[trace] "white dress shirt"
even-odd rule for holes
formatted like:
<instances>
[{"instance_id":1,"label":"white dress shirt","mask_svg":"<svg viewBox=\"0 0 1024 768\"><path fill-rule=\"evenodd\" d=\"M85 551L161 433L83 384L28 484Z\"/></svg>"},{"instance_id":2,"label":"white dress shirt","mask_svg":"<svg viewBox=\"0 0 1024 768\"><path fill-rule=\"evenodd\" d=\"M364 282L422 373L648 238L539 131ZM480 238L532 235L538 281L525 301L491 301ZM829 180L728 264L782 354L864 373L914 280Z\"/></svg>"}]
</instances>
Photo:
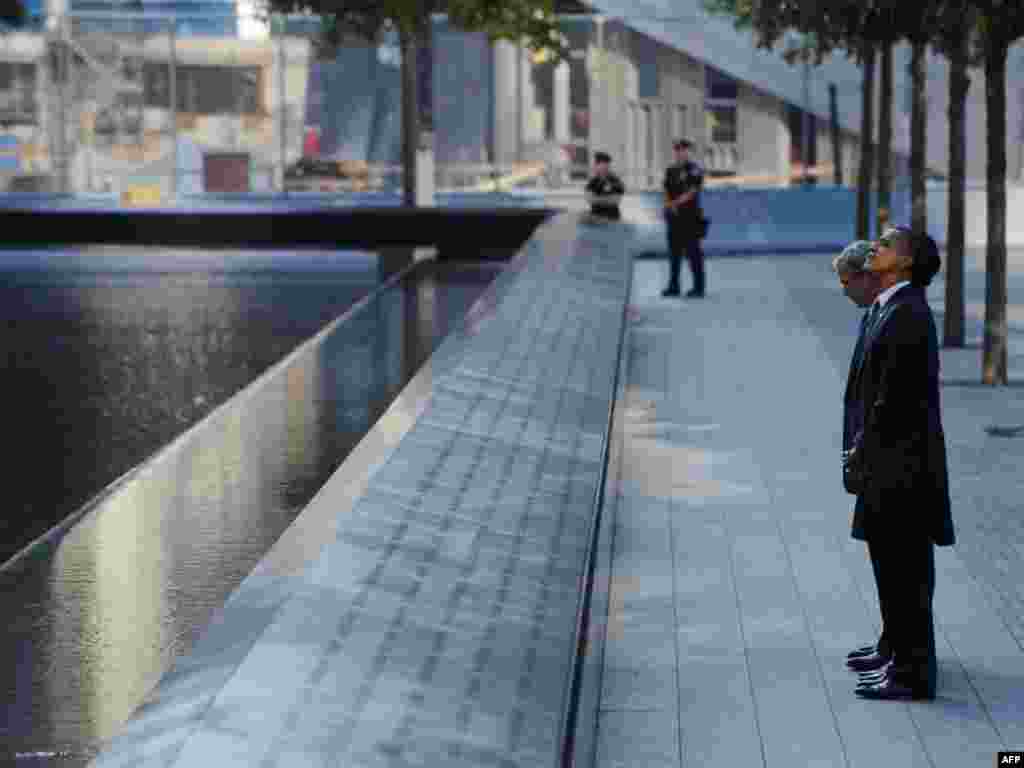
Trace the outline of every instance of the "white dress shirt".
<instances>
[{"instance_id":1,"label":"white dress shirt","mask_svg":"<svg viewBox=\"0 0 1024 768\"><path fill-rule=\"evenodd\" d=\"M893 285L884 291L876 298L875 302L881 310L890 298L903 287L910 284L910 280L903 280Z\"/></svg>"}]
</instances>

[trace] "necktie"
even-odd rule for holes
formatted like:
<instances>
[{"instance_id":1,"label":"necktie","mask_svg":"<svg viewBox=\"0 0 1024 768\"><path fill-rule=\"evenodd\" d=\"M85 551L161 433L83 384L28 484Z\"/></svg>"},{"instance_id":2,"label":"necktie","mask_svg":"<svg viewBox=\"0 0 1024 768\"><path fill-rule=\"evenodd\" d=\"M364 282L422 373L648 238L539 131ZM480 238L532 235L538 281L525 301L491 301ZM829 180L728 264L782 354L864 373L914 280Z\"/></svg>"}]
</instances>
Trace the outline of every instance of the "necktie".
<instances>
[{"instance_id":1,"label":"necktie","mask_svg":"<svg viewBox=\"0 0 1024 768\"><path fill-rule=\"evenodd\" d=\"M865 326L865 337L871 332L879 314L881 309L880 303L875 302L872 305L868 313L867 320Z\"/></svg>"}]
</instances>

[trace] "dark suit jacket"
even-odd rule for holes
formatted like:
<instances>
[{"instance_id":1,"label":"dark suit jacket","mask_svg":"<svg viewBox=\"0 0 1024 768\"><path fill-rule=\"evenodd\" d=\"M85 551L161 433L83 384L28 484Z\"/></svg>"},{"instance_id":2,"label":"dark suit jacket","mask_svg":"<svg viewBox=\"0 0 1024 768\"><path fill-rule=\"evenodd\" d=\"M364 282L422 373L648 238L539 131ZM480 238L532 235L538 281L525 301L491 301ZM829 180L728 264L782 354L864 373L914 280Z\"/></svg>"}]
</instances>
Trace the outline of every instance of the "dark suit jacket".
<instances>
[{"instance_id":1,"label":"dark suit jacket","mask_svg":"<svg viewBox=\"0 0 1024 768\"><path fill-rule=\"evenodd\" d=\"M868 314L865 310L861 320L861 329L854 350L849 370L844 396L844 414L842 447L845 452L852 447L854 439L863 428L863 410L860 403L859 394L856 383L863 351L864 342L863 329Z\"/></svg>"},{"instance_id":2,"label":"dark suit jacket","mask_svg":"<svg viewBox=\"0 0 1024 768\"><path fill-rule=\"evenodd\" d=\"M923 288L908 284L891 296L866 337L861 364L851 375L863 412L863 425L853 440L862 454L867 477L866 491L857 497L852 536L861 539L924 534L939 546L955 543L948 486L947 456L940 409L938 344L935 323Z\"/></svg>"}]
</instances>

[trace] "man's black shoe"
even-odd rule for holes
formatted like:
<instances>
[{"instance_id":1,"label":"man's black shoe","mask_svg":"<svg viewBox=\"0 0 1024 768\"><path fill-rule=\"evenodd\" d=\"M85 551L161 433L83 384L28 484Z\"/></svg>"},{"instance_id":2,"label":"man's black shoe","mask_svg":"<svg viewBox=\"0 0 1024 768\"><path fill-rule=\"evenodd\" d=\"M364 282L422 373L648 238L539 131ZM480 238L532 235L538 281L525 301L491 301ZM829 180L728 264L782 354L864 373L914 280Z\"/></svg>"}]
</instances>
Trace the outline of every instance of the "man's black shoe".
<instances>
[{"instance_id":1,"label":"man's black shoe","mask_svg":"<svg viewBox=\"0 0 1024 768\"><path fill-rule=\"evenodd\" d=\"M694 290L689 290L685 295L686 298L704 298L704 292L698 292Z\"/></svg>"},{"instance_id":2,"label":"man's black shoe","mask_svg":"<svg viewBox=\"0 0 1024 768\"><path fill-rule=\"evenodd\" d=\"M890 666L888 666L873 672L866 672L858 674L858 687L876 685L883 682L888 678Z\"/></svg>"},{"instance_id":3,"label":"man's black shoe","mask_svg":"<svg viewBox=\"0 0 1024 768\"><path fill-rule=\"evenodd\" d=\"M899 682L891 677L887 677L882 683L864 687L858 687L854 692L862 698L877 700L911 700L934 699L936 695L935 688L926 682L921 682L911 685Z\"/></svg>"},{"instance_id":4,"label":"man's black shoe","mask_svg":"<svg viewBox=\"0 0 1024 768\"><path fill-rule=\"evenodd\" d=\"M876 652L876 646L872 645L859 647L848 653L847 659L869 656Z\"/></svg>"},{"instance_id":5,"label":"man's black shoe","mask_svg":"<svg viewBox=\"0 0 1024 768\"><path fill-rule=\"evenodd\" d=\"M661 296L664 297L676 297L680 296L680 290L677 288L667 288L662 291Z\"/></svg>"},{"instance_id":6,"label":"man's black shoe","mask_svg":"<svg viewBox=\"0 0 1024 768\"><path fill-rule=\"evenodd\" d=\"M859 657L851 658L847 660L847 665L853 672L867 672L877 670L889 663L890 657L886 655L880 655L876 652L870 655Z\"/></svg>"}]
</instances>

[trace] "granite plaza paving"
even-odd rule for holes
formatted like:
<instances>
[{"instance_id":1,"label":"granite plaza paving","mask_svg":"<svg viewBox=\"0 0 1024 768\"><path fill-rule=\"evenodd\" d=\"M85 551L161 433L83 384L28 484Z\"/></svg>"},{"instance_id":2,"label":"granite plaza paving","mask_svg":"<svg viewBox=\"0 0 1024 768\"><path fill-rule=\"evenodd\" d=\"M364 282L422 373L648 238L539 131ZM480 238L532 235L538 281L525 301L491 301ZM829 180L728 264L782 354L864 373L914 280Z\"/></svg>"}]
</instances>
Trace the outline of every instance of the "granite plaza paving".
<instances>
[{"instance_id":1,"label":"granite plaza paving","mask_svg":"<svg viewBox=\"0 0 1024 768\"><path fill-rule=\"evenodd\" d=\"M622 372L612 434L594 612L582 699L577 766L992 766L997 749L1024 748L1024 661L1020 579L1024 534L1018 514L1024 440L989 437L986 424L1024 424L1024 390L976 388L980 351L943 351L943 399L959 546L937 551L936 617L940 672L938 700L924 703L866 702L855 698L844 654L877 635L877 611L865 548L848 537L852 499L842 491L838 465L842 387L858 321L822 255L716 259L709 262L709 297L697 303L661 299L666 265L656 261L627 262L623 229L578 227L573 216L548 223L412 385L284 538L317 535L326 544L303 561L272 552L227 604L202 642L166 676L152 698L93 765L547 766L555 760L577 608L579 579L617 361ZM1014 310L1013 378L1024 375L1019 308ZM624 355L615 357L627 300Z\"/></svg>"},{"instance_id":2,"label":"granite plaza paving","mask_svg":"<svg viewBox=\"0 0 1024 768\"><path fill-rule=\"evenodd\" d=\"M618 428L622 430L607 645L605 649L597 766L935 766L993 766L996 751L1024 746L1024 636L1021 632L1024 539L1020 520L1024 441L988 437L982 428L991 424L1024 424L1024 390L977 388L981 357L976 342L964 350L942 350L944 411L959 545L937 550L936 622L940 675L936 702L864 702L853 694L855 679L844 667L845 652L878 636L878 613L865 545L848 537L852 500L842 489L838 466L842 389L856 331L857 311L840 293L826 255L716 260L709 263L709 299L685 304L660 299L666 266L657 262L636 263L626 392ZM1024 379L1024 319L1014 305L1011 379ZM969 340L980 340L977 293L969 294ZM934 308L940 310L944 287L937 281L928 291Z\"/></svg>"}]
</instances>

